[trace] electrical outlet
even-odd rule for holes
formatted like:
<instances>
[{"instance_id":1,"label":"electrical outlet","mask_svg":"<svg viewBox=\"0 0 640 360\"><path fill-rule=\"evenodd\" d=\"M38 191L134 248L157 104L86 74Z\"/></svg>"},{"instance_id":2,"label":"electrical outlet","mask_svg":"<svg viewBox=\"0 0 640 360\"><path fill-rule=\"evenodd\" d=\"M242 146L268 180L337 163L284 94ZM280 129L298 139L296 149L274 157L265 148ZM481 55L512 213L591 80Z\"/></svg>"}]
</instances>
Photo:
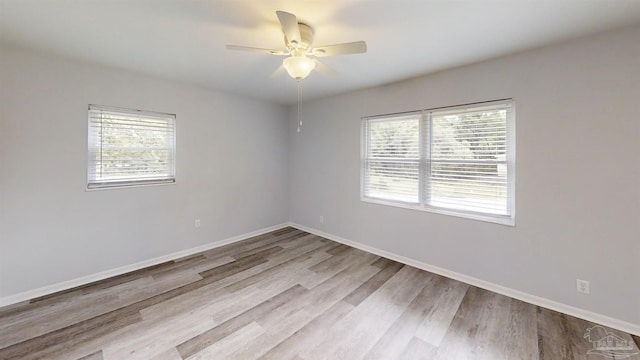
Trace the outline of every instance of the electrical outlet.
<instances>
[{"instance_id":1,"label":"electrical outlet","mask_svg":"<svg viewBox=\"0 0 640 360\"><path fill-rule=\"evenodd\" d=\"M322 225L324 222L324 217L325 216L321 215L319 217L319 221Z\"/></svg>"},{"instance_id":2,"label":"electrical outlet","mask_svg":"<svg viewBox=\"0 0 640 360\"><path fill-rule=\"evenodd\" d=\"M200 228L201 226L201 220L199 219L195 219L194 222L194 227L196 228Z\"/></svg>"},{"instance_id":3,"label":"electrical outlet","mask_svg":"<svg viewBox=\"0 0 640 360\"><path fill-rule=\"evenodd\" d=\"M590 294L590 282L586 280L576 279L576 284L577 292L586 294Z\"/></svg>"}]
</instances>

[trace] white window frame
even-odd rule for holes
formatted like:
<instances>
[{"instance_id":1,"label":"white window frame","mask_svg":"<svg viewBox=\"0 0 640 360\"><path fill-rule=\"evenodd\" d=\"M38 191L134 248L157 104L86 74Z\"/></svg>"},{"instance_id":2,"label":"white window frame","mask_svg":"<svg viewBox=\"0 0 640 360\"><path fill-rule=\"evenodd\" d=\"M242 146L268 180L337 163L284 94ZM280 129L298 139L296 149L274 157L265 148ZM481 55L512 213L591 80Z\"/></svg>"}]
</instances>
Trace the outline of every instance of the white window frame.
<instances>
[{"instance_id":1,"label":"white window frame","mask_svg":"<svg viewBox=\"0 0 640 360\"><path fill-rule=\"evenodd\" d=\"M176 115L172 114L115 107L91 104L88 108L87 137L87 190L93 190L140 186L172 184L176 181L175 173L176 147ZM153 174L143 175L139 172L130 171L114 172L107 174L109 168L103 160L109 150L135 151L158 151L167 153L167 161L158 163L150 162L147 157L142 164L146 167L160 165ZM161 137L163 143L159 146L141 145L128 146L110 145L102 139L103 127L107 117L121 117L122 130L141 129L134 135L147 134ZM122 160L122 166L131 166L132 161L141 159L133 156Z\"/></svg>"},{"instance_id":2,"label":"white window frame","mask_svg":"<svg viewBox=\"0 0 640 360\"><path fill-rule=\"evenodd\" d=\"M411 209L436 213L483 221L506 225L515 226L515 181L516 177L515 154L515 103L513 99L500 100L446 107L391 114L363 117L361 124L361 172L360 195L361 201ZM432 113L440 114L446 112L460 112L489 108L503 107L507 109L505 164L507 169L506 206L507 215L457 209L431 205L428 189L430 176L429 171L432 160L430 159ZM368 127L371 122L377 121L391 120L403 116L415 116L419 118L419 131L418 135L420 147L420 168L418 178L418 202L410 202L392 199L366 195L367 170L368 162L372 160L368 157L369 140L368 135Z\"/></svg>"}]
</instances>

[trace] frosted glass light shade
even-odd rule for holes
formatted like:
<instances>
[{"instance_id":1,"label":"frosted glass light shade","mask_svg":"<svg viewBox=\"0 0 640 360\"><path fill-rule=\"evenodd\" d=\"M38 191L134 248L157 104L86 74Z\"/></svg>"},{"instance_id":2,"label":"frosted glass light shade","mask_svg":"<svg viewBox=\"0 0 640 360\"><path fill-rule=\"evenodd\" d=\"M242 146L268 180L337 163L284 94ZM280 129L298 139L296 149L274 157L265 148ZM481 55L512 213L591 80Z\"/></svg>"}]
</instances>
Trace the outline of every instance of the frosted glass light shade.
<instances>
[{"instance_id":1,"label":"frosted glass light shade","mask_svg":"<svg viewBox=\"0 0 640 360\"><path fill-rule=\"evenodd\" d=\"M284 59L283 62L283 66L290 76L295 79L302 79L306 78L315 67L316 63L312 60L304 56L292 56Z\"/></svg>"}]
</instances>

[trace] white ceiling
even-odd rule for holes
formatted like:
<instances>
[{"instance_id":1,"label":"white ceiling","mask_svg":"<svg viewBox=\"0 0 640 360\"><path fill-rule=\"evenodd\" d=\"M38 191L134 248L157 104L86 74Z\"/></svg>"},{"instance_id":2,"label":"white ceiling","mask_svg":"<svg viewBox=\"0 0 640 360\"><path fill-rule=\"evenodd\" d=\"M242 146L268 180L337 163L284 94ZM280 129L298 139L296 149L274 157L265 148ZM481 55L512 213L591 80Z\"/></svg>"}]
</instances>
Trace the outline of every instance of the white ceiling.
<instances>
[{"instance_id":1,"label":"white ceiling","mask_svg":"<svg viewBox=\"0 0 640 360\"><path fill-rule=\"evenodd\" d=\"M640 0L551 0L545 1L515 0L409 1L389 0L367 1L339 0L310 1L292 0L216 1L190 0L0 0L0 41L36 48L92 62L201 85L210 88L286 104L294 103L297 99L296 82L284 73L270 79L271 73L280 66L282 58L258 53L230 51L225 48L226 44L273 48L284 48L283 38L275 11L282 10L296 14L299 20L315 27L315 45L320 45L365 40L368 45L368 53L327 58L321 60L336 72L334 76L312 73L303 83L305 99L316 98L400 80L632 24L640 23Z\"/></svg>"}]
</instances>

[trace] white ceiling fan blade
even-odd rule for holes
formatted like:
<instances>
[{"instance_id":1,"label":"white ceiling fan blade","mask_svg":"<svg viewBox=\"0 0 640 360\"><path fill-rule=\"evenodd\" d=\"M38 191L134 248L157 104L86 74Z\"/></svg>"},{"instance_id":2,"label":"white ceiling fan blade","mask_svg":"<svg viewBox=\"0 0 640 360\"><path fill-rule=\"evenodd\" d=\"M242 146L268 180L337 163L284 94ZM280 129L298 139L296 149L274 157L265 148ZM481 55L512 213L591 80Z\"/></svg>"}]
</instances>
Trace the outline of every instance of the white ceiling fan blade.
<instances>
[{"instance_id":1,"label":"white ceiling fan blade","mask_svg":"<svg viewBox=\"0 0 640 360\"><path fill-rule=\"evenodd\" d=\"M265 53L273 55L288 55L289 53L290 52L281 50L273 49L268 49L251 47L232 45L226 45L226 48L230 50L250 51L254 52L258 52Z\"/></svg>"},{"instance_id":2,"label":"white ceiling fan blade","mask_svg":"<svg viewBox=\"0 0 640 360\"><path fill-rule=\"evenodd\" d=\"M296 16L290 13L282 11L276 11L283 32L286 38L289 43L293 43L295 40L295 44L301 44L301 39L300 32L298 26L298 22Z\"/></svg>"},{"instance_id":3,"label":"white ceiling fan blade","mask_svg":"<svg viewBox=\"0 0 640 360\"><path fill-rule=\"evenodd\" d=\"M286 71L283 65L280 65L274 72L273 71L269 77L270 78L275 78L284 74Z\"/></svg>"},{"instance_id":4,"label":"white ceiling fan blade","mask_svg":"<svg viewBox=\"0 0 640 360\"><path fill-rule=\"evenodd\" d=\"M317 59L313 59L316 64L315 69L316 70L323 75L328 76L333 76L337 75L336 71L331 68Z\"/></svg>"},{"instance_id":5,"label":"white ceiling fan blade","mask_svg":"<svg viewBox=\"0 0 640 360\"><path fill-rule=\"evenodd\" d=\"M317 57L321 57L339 55L350 54L365 53L367 50L367 44L363 41L358 41L356 42L346 43L315 47L313 50L313 55Z\"/></svg>"}]
</instances>

